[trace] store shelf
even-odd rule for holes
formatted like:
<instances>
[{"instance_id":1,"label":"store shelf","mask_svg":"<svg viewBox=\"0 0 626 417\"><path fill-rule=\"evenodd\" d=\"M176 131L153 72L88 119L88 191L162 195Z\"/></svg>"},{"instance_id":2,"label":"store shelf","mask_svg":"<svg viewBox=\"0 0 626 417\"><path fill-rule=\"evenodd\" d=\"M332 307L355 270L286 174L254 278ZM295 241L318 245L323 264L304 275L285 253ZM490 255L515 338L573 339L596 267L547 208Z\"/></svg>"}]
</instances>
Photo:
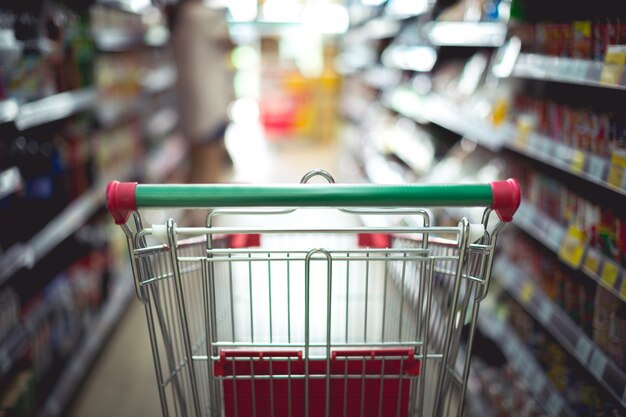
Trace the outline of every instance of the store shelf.
<instances>
[{"instance_id":1,"label":"store shelf","mask_svg":"<svg viewBox=\"0 0 626 417\"><path fill-rule=\"evenodd\" d=\"M158 137L166 135L172 132L178 124L178 112L172 107L165 107L149 117L145 124L145 134L149 137Z\"/></svg>"},{"instance_id":2,"label":"store shelf","mask_svg":"<svg viewBox=\"0 0 626 417\"><path fill-rule=\"evenodd\" d=\"M626 408L626 374L617 367L607 356L559 307L554 304L527 274L516 266L505 260L500 259L495 262L493 271L494 275L501 284L553 337L593 375L596 379L622 406Z\"/></svg>"},{"instance_id":3,"label":"store shelf","mask_svg":"<svg viewBox=\"0 0 626 417\"><path fill-rule=\"evenodd\" d=\"M517 77L582 85L622 90L626 90L626 77L622 74L624 69L616 65L610 66L604 62L569 58L556 57L525 53L519 55L513 70L513 76ZM616 74L617 79L615 83L603 82L602 75L604 71Z\"/></svg>"},{"instance_id":4,"label":"store shelf","mask_svg":"<svg viewBox=\"0 0 626 417\"><path fill-rule=\"evenodd\" d=\"M352 27L345 36L347 42L351 43L356 42L363 42L381 40L395 37L398 33L401 27L401 23L399 20L382 17L374 17L361 24Z\"/></svg>"},{"instance_id":5,"label":"store shelf","mask_svg":"<svg viewBox=\"0 0 626 417\"><path fill-rule=\"evenodd\" d=\"M97 184L74 201L62 212L42 229L26 243L16 243L3 254L0 259L0 286L22 267L31 268L55 247L84 224L94 212L103 205L107 180ZM133 168L129 166L117 173L116 178L130 178Z\"/></svg>"},{"instance_id":6,"label":"store shelf","mask_svg":"<svg viewBox=\"0 0 626 417\"><path fill-rule=\"evenodd\" d=\"M136 30L132 30L110 29L94 31L92 34L97 49L102 52L122 52L144 47L161 47L166 45L170 36L169 30L165 27L161 26L155 26L147 28L140 28Z\"/></svg>"},{"instance_id":7,"label":"store shelf","mask_svg":"<svg viewBox=\"0 0 626 417\"><path fill-rule=\"evenodd\" d=\"M424 25L424 32L426 36L433 45L440 46L481 47L501 47L504 43L506 38L507 30L506 24L495 22L432 22Z\"/></svg>"},{"instance_id":8,"label":"store shelf","mask_svg":"<svg viewBox=\"0 0 626 417\"><path fill-rule=\"evenodd\" d=\"M23 326L16 326L0 343L0 378L4 377L11 369L13 364L23 356L28 344L29 336L26 330Z\"/></svg>"},{"instance_id":9,"label":"store shelf","mask_svg":"<svg viewBox=\"0 0 626 417\"><path fill-rule=\"evenodd\" d=\"M433 123L464 137L492 151L498 151L513 134L512 128L506 126L500 129L495 129L484 121L478 118L471 117L452 101L435 94L431 94L427 96L421 96L405 87L401 87L384 94L382 102L389 108L420 123Z\"/></svg>"},{"instance_id":10,"label":"store shelf","mask_svg":"<svg viewBox=\"0 0 626 417\"><path fill-rule=\"evenodd\" d=\"M530 134L524 141L520 141L514 126L508 123L499 128L495 128L479 118L471 116L465 111L450 100L433 94L426 97L421 97L407 88L399 88L388 93L383 97L383 101L389 108L415 120L420 123L431 122L473 141L482 146L493 151L497 151L501 148L505 148L562 171L622 196L626 196L626 175L622 180L620 186L615 185L608 182L610 161L589 153L576 150L537 133Z\"/></svg>"},{"instance_id":11,"label":"store shelf","mask_svg":"<svg viewBox=\"0 0 626 417\"><path fill-rule=\"evenodd\" d=\"M626 270L598 251L585 245L581 248L582 256L579 263L564 262L570 267L581 272L588 277L611 292L626 303ZM566 228L555 222L545 214L526 204L522 204L516 214L513 223L522 230L541 243L554 253L559 254L567 235Z\"/></svg>"},{"instance_id":12,"label":"store shelf","mask_svg":"<svg viewBox=\"0 0 626 417\"><path fill-rule=\"evenodd\" d=\"M27 103L20 105L14 120L16 127L20 130L25 130L37 126L56 121L67 117L79 112L86 111L94 107L97 101L97 94L95 89L91 88L62 93L54 95L32 102Z\"/></svg>"},{"instance_id":13,"label":"store shelf","mask_svg":"<svg viewBox=\"0 0 626 417\"><path fill-rule=\"evenodd\" d=\"M149 94L156 94L167 90L171 88L175 85L177 77L177 72L175 67L171 66L165 66L150 71L144 76L141 82L144 91Z\"/></svg>"},{"instance_id":14,"label":"store shelf","mask_svg":"<svg viewBox=\"0 0 626 417\"><path fill-rule=\"evenodd\" d=\"M19 106L15 100L4 100L0 102L0 125L6 123L12 122L16 118L19 111Z\"/></svg>"},{"instance_id":15,"label":"store shelf","mask_svg":"<svg viewBox=\"0 0 626 417\"><path fill-rule=\"evenodd\" d=\"M505 147L513 151L590 182L598 186L616 193L622 196L626 196L626 177L622 179L620 186L609 183L607 179L609 174L610 161L586 152L574 149L562 144L558 143L550 138L539 134L532 133L523 141L516 139L512 136L510 140L505 143ZM512 126L509 130L513 131Z\"/></svg>"},{"instance_id":16,"label":"store shelf","mask_svg":"<svg viewBox=\"0 0 626 417\"><path fill-rule=\"evenodd\" d=\"M112 331L120 320L124 312L133 298L134 291L130 274L129 266L126 273L118 277L118 282L107 304L94 321L87 326L85 337L73 353L71 358L48 398L39 412L38 417L56 417L61 415L69 403L74 393L82 382L103 345Z\"/></svg>"},{"instance_id":17,"label":"store shelf","mask_svg":"<svg viewBox=\"0 0 626 417\"><path fill-rule=\"evenodd\" d=\"M367 70L360 75L362 81L368 86L374 89L385 90L393 87L399 83L401 79L401 72L395 69L378 66Z\"/></svg>"},{"instance_id":18,"label":"store shelf","mask_svg":"<svg viewBox=\"0 0 626 417\"><path fill-rule=\"evenodd\" d=\"M13 193L18 191L22 186L22 178L19 169L16 167L12 167L0 173L0 200Z\"/></svg>"},{"instance_id":19,"label":"store shelf","mask_svg":"<svg viewBox=\"0 0 626 417\"><path fill-rule=\"evenodd\" d=\"M559 392L555 389L534 357L504 319L500 317L484 303L479 313L477 326L482 333L491 338L499 347L510 365L521 378L522 382L533 396L549 417L572 417L576 416Z\"/></svg>"}]
</instances>

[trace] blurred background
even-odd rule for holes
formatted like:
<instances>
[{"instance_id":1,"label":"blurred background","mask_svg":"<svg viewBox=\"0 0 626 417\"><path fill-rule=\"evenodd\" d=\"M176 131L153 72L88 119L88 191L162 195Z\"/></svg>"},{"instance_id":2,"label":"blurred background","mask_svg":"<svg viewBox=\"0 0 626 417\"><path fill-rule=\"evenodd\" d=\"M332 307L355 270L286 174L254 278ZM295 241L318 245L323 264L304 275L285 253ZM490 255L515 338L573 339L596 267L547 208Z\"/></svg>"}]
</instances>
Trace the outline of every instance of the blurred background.
<instances>
[{"instance_id":1,"label":"blurred background","mask_svg":"<svg viewBox=\"0 0 626 417\"><path fill-rule=\"evenodd\" d=\"M623 105L626 87L626 11L620 2L601 0L581 2L521 0L226 0L184 5L164 0L0 0L0 416L118 416L161 415L144 312L134 293L125 239L104 208L104 191L110 179L159 183L204 182L296 182L311 168L326 168L341 182L404 183L483 182L515 176L522 183L523 203L514 221L501 236L489 296L481 310L466 409L466 416L626 416L626 116ZM436 211L436 224L457 224L459 210ZM218 115L213 126L191 129L207 112ZM212 10L215 26L204 23L203 7ZM475 219L481 211L467 210L460 213Z\"/></svg>"}]
</instances>

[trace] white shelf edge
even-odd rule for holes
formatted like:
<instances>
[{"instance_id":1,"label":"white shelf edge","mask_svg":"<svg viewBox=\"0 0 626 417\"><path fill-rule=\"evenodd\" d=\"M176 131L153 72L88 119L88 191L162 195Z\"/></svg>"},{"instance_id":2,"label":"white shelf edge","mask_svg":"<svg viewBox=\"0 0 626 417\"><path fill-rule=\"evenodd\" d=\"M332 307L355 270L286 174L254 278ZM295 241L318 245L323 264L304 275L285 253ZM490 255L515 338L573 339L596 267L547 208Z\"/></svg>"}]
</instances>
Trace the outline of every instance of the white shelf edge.
<instances>
[{"instance_id":1,"label":"white shelf edge","mask_svg":"<svg viewBox=\"0 0 626 417\"><path fill-rule=\"evenodd\" d=\"M38 100L20 105L14 120L17 128L22 131L30 128L62 119L79 112L91 109L97 103L97 94L95 88L85 88L79 90L71 91L57 94Z\"/></svg>"},{"instance_id":2,"label":"white shelf edge","mask_svg":"<svg viewBox=\"0 0 626 417\"><path fill-rule=\"evenodd\" d=\"M605 83L601 81L601 76L605 63L601 61L595 61L571 58L557 57L537 54L521 53L513 69L513 76L519 78L524 78L580 85L617 90L626 90L626 85Z\"/></svg>"}]
</instances>

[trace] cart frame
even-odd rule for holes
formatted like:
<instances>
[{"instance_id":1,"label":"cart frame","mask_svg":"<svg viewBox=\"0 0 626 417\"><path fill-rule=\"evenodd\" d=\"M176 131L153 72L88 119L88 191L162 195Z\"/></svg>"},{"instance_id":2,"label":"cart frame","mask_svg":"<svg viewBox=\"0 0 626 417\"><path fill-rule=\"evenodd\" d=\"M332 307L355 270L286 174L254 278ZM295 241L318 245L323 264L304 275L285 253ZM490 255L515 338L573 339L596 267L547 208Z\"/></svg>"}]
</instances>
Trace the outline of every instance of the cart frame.
<instances>
[{"instance_id":1,"label":"cart frame","mask_svg":"<svg viewBox=\"0 0 626 417\"><path fill-rule=\"evenodd\" d=\"M107 189L107 207L126 234L137 296L145 308L162 409L165 416L374 416L462 416L479 305L488 292L497 234L520 206L520 191L515 179L475 185L414 185L410 186L340 185L257 186L227 185L146 185L112 182ZM240 227L216 225L216 218L245 215L260 219L288 215L308 207L337 209L346 216L412 216L421 219L419 226L285 227L254 226ZM210 208L204 227L178 227L172 218L166 224L144 227L138 208L175 207ZM472 225L463 217L457 227L432 227L429 212L414 206L486 206L481 225ZM258 247L261 239L300 235L338 239L304 246ZM326 171L312 171L303 178L303 183L318 175L335 182ZM312 320L311 313L318 313L322 320ZM493 225L492 211L500 218Z\"/></svg>"}]
</instances>

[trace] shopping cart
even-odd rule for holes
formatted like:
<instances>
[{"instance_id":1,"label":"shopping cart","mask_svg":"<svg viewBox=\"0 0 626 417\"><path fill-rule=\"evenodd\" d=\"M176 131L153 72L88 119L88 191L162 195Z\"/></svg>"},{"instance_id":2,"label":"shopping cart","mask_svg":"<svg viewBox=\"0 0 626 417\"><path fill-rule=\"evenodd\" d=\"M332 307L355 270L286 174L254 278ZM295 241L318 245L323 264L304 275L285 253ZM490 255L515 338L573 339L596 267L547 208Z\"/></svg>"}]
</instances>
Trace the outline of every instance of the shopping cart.
<instances>
[{"instance_id":1,"label":"shopping cart","mask_svg":"<svg viewBox=\"0 0 626 417\"><path fill-rule=\"evenodd\" d=\"M521 200L515 179L477 185L359 185L313 184L262 186L238 185L142 185L114 182L107 188L107 206L127 237L137 296L145 307L162 409L165 416L273 417L278 416L462 416L478 307L487 292L497 233L511 219ZM159 207L211 208L202 227L178 227L171 218L166 224L145 227L137 210ZM429 211L414 206L486 206L482 224L471 224L464 218L454 227L432 226ZM382 218L396 221L391 225L381 223ZM306 182L319 171L305 176Z\"/></svg>"}]
</instances>

